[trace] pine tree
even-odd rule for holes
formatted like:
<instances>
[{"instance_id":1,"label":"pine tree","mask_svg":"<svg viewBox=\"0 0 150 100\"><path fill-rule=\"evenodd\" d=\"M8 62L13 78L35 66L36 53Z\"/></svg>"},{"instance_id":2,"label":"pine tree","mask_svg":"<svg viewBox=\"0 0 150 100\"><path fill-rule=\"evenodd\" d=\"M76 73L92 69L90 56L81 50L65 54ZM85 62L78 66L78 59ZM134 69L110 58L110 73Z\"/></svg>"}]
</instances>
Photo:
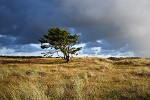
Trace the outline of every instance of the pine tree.
<instances>
[{"instance_id":1,"label":"pine tree","mask_svg":"<svg viewBox=\"0 0 150 100\"><path fill-rule=\"evenodd\" d=\"M48 34L43 35L39 41L41 42L41 47L42 49L49 48L53 49L53 48L57 51L55 52L60 52L58 51L62 52L64 56L62 57L67 61L65 62L69 62L70 58L70 55L75 54L77 54L77 51L81 50L82 47L79 47L77 48L73 46L79 43L78 41L79 35L71 35L70 32L65 29L63 29L56 27L52 27L54 28L50 28L48 31Z\"/></svg>"}]
</instances>

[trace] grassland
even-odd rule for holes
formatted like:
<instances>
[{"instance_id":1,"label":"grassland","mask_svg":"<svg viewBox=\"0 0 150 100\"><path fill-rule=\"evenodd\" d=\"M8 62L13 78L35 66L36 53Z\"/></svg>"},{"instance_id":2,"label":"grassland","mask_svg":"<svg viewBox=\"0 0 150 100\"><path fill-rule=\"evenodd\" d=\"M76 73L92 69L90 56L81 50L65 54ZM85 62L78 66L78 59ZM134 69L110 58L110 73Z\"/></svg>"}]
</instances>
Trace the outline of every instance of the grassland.
<instances>
[{"instance_id":1,"label":"grassland","mask_svg":"<svg viewBox=\"0 0 150 100\"><path fill-rule=\"evenodd\" d=\"M104 58L94 58L89 57L79 58L72 58L70 63L66 63L60 58L14 58L0 57L0 100L150 100L150 59L146 58L112 58L108 59Z\"/></svg>"}]
</instances>

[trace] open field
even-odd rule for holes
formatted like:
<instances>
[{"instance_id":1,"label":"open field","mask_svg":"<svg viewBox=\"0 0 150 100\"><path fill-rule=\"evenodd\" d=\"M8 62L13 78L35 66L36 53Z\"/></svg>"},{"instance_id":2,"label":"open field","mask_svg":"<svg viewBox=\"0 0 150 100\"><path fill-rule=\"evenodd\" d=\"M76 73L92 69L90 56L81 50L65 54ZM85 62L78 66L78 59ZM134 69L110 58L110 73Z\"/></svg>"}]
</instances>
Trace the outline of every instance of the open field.
<instances>
[{"instance_id":1,"label":"open field","mask_svg":"<svg viewBox=\"0 0 150 100\"><path fill-rule=\"evenodd\" d=\"M0 100L150 100L150 58L112 58L108 59L104 58L94 58L89 57L79 58L72 58L70 63L66 63L60 58L14 58L0 57Z\"/></svg>"}]
</instances>

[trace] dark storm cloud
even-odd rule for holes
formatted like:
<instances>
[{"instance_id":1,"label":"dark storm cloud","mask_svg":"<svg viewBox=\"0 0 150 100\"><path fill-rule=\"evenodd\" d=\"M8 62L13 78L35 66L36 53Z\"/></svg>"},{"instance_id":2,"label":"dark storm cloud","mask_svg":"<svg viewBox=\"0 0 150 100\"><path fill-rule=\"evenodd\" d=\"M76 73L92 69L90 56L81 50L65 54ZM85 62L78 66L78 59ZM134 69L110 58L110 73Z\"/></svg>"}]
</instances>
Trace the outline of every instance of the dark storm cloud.
<instances>
[{"instance_id":1,"label":"dark storm cloud","mask_svg":"<svg viewBox=\"0 0 150 100\"><path fill-rule=\"evenodd\" d=\"M57 16L61 17L57 11L59 10L59 7L57 7L59 4L57 0L17 0L0 0L0 34L3 35L7 35L11 36L16 37L16 44L25 44L34 43L38 43L38 40L42 34L46 33L50 25L57 25L57 21L54 20L59 20ZM56 7L58 8L55 8ZM59 26L59 23L58 24Z\"/></svg>"},{"instance_id":2,"label":"dark storm cloud","mask_svg":"<svg viewBox=\"0 0 150 100\"><path fill-rule=\"evenodd\" d=\"M149 44L150 36L150 1L148 0L0 0L0 35L4 35L10 37L15 37L15 39L13 38L0 37L1 46L4 45L18 45L21 49L21 45L27 45L33 43L38 43L38 39L40 38L42 34L45 34L50 26L57 26L69 28L74 28L77 33L81 34L80 40L82 43L86 43L86 48L101 47L102 49L101 53L106 53L119 52L123 53L133 51L135 56L150 56L150 48ZM100 40L101 43L96 41Z\"/></svg>"},{"instance_id":3,"label":"dark storm cloud","mask_svg":"<svg viewBox=\"0 0 150 100\"><path fill-rule=\"evenodd\" d=\"M121 50L120 52L125 50L128 51L134 52L135 56L150 56L150 52L149 54L150 48L149 44L150 36L150 9L149 4L150 6L150 1L148 0L81 0L64 0L63 5L64 3L64 10L68 17L68 26L70 25L80 32L82 33L82 39L83 41L88 42L96 46L100 46L105 50ZM97 40L104 40L102 44L97 43L96 39ZM91 47L92 45L87 44L87 46ZM124 48L124 50L121 49Z\"/></svg>"},{"instance_id":4,"label":"dark storm cloud","mask_svg":"<svg viewBox=\"0 0 150 100\"><path fill-rule=\"evenodd\" d=\"M0 35L0 46L7 46L14 43L16 39L15 37L4 35Z\"/></svg>"}]
</instances>

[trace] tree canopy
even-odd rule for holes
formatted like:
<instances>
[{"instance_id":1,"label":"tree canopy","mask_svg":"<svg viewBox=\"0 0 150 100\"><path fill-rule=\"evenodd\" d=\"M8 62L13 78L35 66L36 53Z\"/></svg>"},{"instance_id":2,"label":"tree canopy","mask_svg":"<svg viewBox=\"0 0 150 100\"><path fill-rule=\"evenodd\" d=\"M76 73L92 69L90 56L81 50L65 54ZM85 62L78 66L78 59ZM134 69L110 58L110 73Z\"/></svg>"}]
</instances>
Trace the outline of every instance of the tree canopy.
<instances>
[{"instance_id":1,"label":"tree canopy","mask_svg":"<svg viewBox=\"0 0 150 100\"><path fill-rule=\"evenodd\" d=\"M42 49L49 48L53 49L53 47L56 51L57 52L62 52L64 56L62 57L68 62L70 59L70 55L73 54L77 54L78 51L81 50L82 47L80 47L76 48L75 45L79 43L78 41L79 35L71 35L69 31L65 29L62 29L58 27L53 27L49 29L47 34L43 35L39 41L41 42L41 47Z\"/></svg>"}]
</instances>

